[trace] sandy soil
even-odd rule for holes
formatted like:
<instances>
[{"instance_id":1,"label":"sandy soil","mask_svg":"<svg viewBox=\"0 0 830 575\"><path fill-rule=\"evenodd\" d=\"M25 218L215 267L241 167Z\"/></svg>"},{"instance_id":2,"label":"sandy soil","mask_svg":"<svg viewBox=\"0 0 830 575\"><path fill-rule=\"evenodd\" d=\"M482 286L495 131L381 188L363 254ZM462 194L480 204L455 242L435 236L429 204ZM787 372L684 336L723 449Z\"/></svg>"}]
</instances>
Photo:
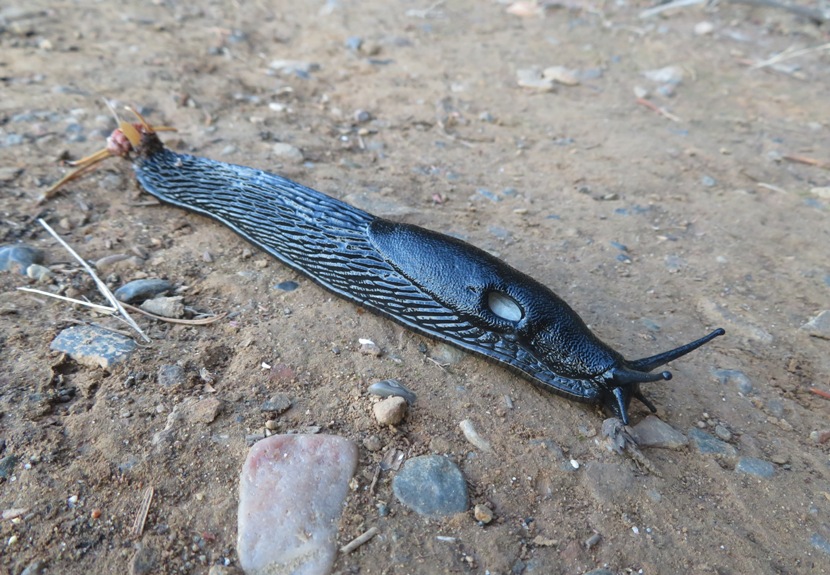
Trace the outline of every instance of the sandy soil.
<instances>
[{"instance_id":1,"label":"sandy soil","mask_svg":"<svg viewBox=\"0 0 830 575\"><path fill-rule=\"evenodd\" d=\"M576 2L522 18L495 1L341 0L306 2L34 2L0 8L0 135L2 243L24 241L43 248L63 290L101 301L91 282L35 221L45 217L89 261L117 253L142 254L142 260L101 274L114 285L142 276L175 281L191 307L232 315L211 327L179 327L139 320L153 341L110 372L78 365L48 350L59 330L80 320L124 327L61 303L15 291L30 280L0 273L0 456L18 458L10 477L0 484L0 509L27 511L0 522L0 571L17 575L38 562L45 573L206 573L212 564L236 564L236 489L248 435L263 432L268 416L259 405L278 391L290 395L294 406L270 426L282 431L313 426L354 439L361 447L357 489L349 498L340 528L342 542L376 525L381 535L334 566L339 573L580 573L604 567L615 573L830 573L830 444L815 442L810 433L829 428L830 401L809 392L811 386L830 389L830 342L799 329L830 301L830 200L817 189L829 186L830 130L826 48L753 69L780 51L827 45L828 31L781 11L726 4L707 10L698 6L640 20L645 4ZM145 206L126 162L115 161L41 206L36 200L63 172L61 157L79 158L100 148L114 125L102 98L139 107L152 122L176 127L165 140L176 149L273 171L404 221L457 234L546 283L575 308L599 335L629 357L649 356L724 326L728 335L672 366L675 380L646 388L662 419L680 430L721 425L738 454L773 462L776 474L768 479L735 472L736 456L706 456L693 449L645 451L662 478L596 443L602 412L543 393L498 367L448 349L339 300L254 250L220 225L170 207ZM426 520L401 507L391 494L391 473L383 472L373 493L367 489L384 454L394 447L412 455L443 452L458 462L469 482L472 503L488 503L497 518L484 528L469 514L442 521ZM398 430L380 428L373 420L367 384L393 376L418 393L418 403ZM172 441L153 441L173 409L207 396L221 400L223 410L212 423L187 422ZM557 65L580 71L581 84L544 92L518 86L517 70ZM470 417L495 450L484 455L465 441L457 424ZM642 73L669 65L683 72L679 86L661 88ZM155 492L142 536L130 536L146 488ZM184 367L185 379L171 388L156 382L160 365ZM753 385L750 393L715 376L722 369L742 371ZM282 73L270 65L277 59L314 63L308 73ZM273 155L276 141L302 149L303 163ZM372 338L384 351L380 357L359 354L358 338ZM285 279L300 283L292 293L273 289ZM792 161L790 155L825 162L825 168ZM580 470L563 471L563 459L579 461ZM377 452L362 446L373 435L380 441ZM696 24L711 22L711 33L695 34ZM657 110L637 102L639 87ZM647 414L636 406L634 424Z\"/></svg>"}]
</instances>

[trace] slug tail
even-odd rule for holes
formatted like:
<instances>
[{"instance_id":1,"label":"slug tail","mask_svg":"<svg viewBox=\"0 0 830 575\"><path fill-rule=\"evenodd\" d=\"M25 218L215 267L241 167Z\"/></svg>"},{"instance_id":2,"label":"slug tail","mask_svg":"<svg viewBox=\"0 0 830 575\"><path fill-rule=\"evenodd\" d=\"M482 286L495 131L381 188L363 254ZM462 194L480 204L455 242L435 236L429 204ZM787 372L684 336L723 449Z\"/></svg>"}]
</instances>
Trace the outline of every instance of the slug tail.
<instances>
[{"instance_id":1,"label":"slug tail","mask_svg":"<svg viewBox=\"0 0 830 575\"><path fill-rule=\"evenodd\" d=\"M724 328L718 328L706 336L682 346L669 351L658 354L654 356L626 362L626 366L634 371L647 372L685 355L693 351L706 344L715 338L725 334Z\"/></svg>"}]
</instances>

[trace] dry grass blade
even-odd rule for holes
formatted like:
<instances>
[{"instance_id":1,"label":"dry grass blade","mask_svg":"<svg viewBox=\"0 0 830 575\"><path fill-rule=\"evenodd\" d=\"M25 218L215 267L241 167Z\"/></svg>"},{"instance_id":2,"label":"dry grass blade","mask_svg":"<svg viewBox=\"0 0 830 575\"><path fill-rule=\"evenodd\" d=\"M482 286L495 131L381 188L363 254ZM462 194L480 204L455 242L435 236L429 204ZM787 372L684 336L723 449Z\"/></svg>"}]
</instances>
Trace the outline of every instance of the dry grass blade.
<instances>
[{"instance_id":1,"label":"dry grass blade","mask_svg":"<svg viewBox=\"0 0 830 575\"><path fill-rule=\"evenodd\" d=\"M759 69L777 64L790 59L825 50L830 50L830 42L816 47L795 50L789 48L778 54L768 59L754 65L749 69Z\"/></svg>"},{"instance_id":2,"label":"dry grass blade","mask_svg":"<svg viewBox=\"0 0 830 575\"><path fill-rule=\"evenodd\" d=\"M127 304L121 304L126 308L137 313L139 313L162 322L185 325L208 325L220 320L227 316L227 313L221 313L213 316L200 319L185 319L171 318L162 316L148 312L140 308Z\"/></svg>"},{"instance_id":3,"label":"dry grass blade","mask_svg":"<svg viewBox=\"0 0 830 575\"><path fill-rule=\"evenodd\" d=\"M140 507L131 530L130 534L133 538L137 538L141 536L143 532L145 523L154 494L154 488L151 486L146 490Z\"/></svg>"},{"instance_id":4,"label":"dry grass blade","mask_svg":"<svg viewBox=\"0 0 830 575\"><path fill-rule=\"evenodd\" d=\"M92 308L101 313L111 314L115 314L117 310L113 308L93 303L86 301L59 295L32 288L22 287L18 287L17 290L27 292L34 293L56 299L58 299L75 304Z\"/></svg>"},{"instance_id":5,"label":"dry grass blade","mask_svg":"<svg viewBox=\"0 0 830 575\"><path fill-rule=\"evenodd\" d=\"M38 219L39 223L75 258L92 278L99 290L124 319L146 342L151 342L150 338L146 335L130 316L106 285L98 277L86 261L77 254L48 224L42 219Z\"/></svg>"}]
</instances>

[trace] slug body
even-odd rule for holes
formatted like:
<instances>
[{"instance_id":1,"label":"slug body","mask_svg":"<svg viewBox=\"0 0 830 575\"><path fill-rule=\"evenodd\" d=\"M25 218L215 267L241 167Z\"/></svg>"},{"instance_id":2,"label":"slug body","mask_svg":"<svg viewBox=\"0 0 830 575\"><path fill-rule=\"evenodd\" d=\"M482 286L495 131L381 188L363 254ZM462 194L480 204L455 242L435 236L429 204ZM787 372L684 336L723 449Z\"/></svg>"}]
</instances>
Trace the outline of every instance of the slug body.
<instances>
[{"instance_id":1,"label":"slug body","mask_svg":"<svg viewBox=\"0 0 830 575\"><path fill-rule=\"evenodd\" d=\"M262 171L173 152L165 148L154 132L145 125L139 144L132 144L135 174L142 187L160 201L213 218L290 267L343 298L392 319L410 329L501 363L539 386L573 400L604 405L627 425L630 400L636 397L654 412L655 408L642 394L639 387L642 382L671 379L670 372L648 372L697 348L725 332L721 329L677 349L631 362L597 338L574 311L548 288L480 249L452 237L412 225L385 220L282 177Z\"/></svg>"}]
</instances>

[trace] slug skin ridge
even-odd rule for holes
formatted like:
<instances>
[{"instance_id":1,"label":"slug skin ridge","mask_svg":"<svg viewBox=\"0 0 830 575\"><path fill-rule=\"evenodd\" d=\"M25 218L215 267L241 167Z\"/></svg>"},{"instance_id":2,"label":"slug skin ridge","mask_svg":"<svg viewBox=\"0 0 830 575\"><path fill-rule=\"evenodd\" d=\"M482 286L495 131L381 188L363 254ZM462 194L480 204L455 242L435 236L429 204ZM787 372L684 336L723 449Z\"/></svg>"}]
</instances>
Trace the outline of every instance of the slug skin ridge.
<instances>
[{"instance_id":1,"label":"slug skin ridge","mask_svg":"<svg viewBox=\"0 0 830 575\"><path fill-rule=\"evenodd\" d=\"M572 400L601 404L627 424L627 410L633 396L654 411L654 407L640 392L639 383L671 378L671 373L649 374L650 370L685 354L724 333L720 330L671 352L631 362L597 338L565 302L542 284L487 253L456 238L415 226L379 218L310 188L269 172L169 151L151 129L144 124L139 145L134 145L133 166L141 187L162 202L212 218L226 226L273 257L341 297L394 320L412 330L498 362L537 385ZM517 320L506 319L487 303L493 293L521 317Z\"/></svg>"}]
</instances>

